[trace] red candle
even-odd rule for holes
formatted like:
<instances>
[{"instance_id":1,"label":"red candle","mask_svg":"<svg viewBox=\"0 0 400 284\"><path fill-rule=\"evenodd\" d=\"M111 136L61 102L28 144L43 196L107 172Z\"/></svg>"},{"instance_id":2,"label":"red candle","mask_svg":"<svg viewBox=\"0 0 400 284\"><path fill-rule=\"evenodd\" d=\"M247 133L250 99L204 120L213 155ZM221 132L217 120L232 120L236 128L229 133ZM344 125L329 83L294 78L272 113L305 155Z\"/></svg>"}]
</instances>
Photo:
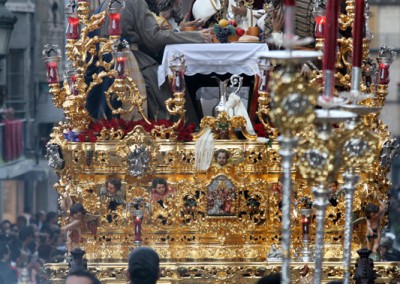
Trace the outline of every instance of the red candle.
<instances>
[{"instance_id":1,"label":"red candle","mask_svg":"<svg viewBox=\"0 0 400 284\"><path fill-rule=\"evenodd\" d=\"M307 236L309 233L309 218L307 216L303 216L302 219L302 230L303 236Z\"/></svg>"},{"instance_id":2,"label":"red candle","mask_svg":"<svg viewBox=\"0 0 400 284\"><path fill-rule=\"evenodd\" d=\"M122 32L122 30L120 22L120 13L109 13L109 20L110 18L109 25L109 35L120 36Z\"/></svg>"},{"instance_id":3,"label":"red candle","mask_svg":"<svg viewBox=\"0 0 400 284\"><path fill-rule=\"evenodd\" d=\"M355 15L353 29L353 67L361 67L362 57L363 51L362 47L363 43L364 23L364 0L356 0L355 7Z\"/></svg>"},{"instance_id":4,"label":"red candle","mask_svg":"<svg viewBox=\"0 0 400 284\"><path fill-rule=\"evenodd\" d=\"M295 0L285 0L284 2L285 6L295 6Z\"/></svg>"},{"instance_id":5,"label":"red candle","mask_svg":"<svg viewBox=\"0 0 400 284\"><path fill-rule=\"evenodd\" d=\"M319 15L315 17L315 34L314 32L315 38L324 38L325 25L326 21L326 16L324 15Z\"/></svg>"},{"instance_id":6,"label":"red candle","mask_svg":"<svg viewBox=\"0 0 400 284\"><path fill-rule=\"evenodd\" d=\"M389 71L390 65L385 63L380 62L378 66L379 66L378 77L378 84L389 84L390 80L389 75Z\"/></svg>"},{"instance_id":7,"label":"red candle","mask_svg":"<svg viewBox=\"0 0 400 284\"><path fill-rule=\"evenodd\" d=\"M66 32L66 38L69 39L78 39L79 37L79 18L75 17L68 17L68 20Z\"/></svg>"},{"instance_id":8,"label":"red candle","mask_svg":"<svg viewBox=\"0 0 400 284\"><path fill-rule=\"evenodd\" d=\"M118 57L116 58L115 69L117 72L118 73L116 78L122 79L125 78L125 71L126 57Z\"/></svg>"},{"instance_id":9,"label":"red candle","mask_svg":"<svg viewBox=\"0 0 400 284\"><path fill-rule=\"evenodd\" d=\"M324 70L335 70L335 66L337 54L337 44L338 26L339 4L340 0L328 0L326 11L326 21L324 37L325 38L324 53L323 63L324 65Z\"/></svg>"},{"instance_id":10,"label":"red candle","mask_svg":"<svg viewBox=\"0 0 400 284\"><path fill-rule=\"evenodd\" d=\"M50 84L59 83L58 68L58 63L53 61L47 63L47 78L48 84Z\"/></svg>"},{"instance_id":11,"label":"red candle","mask_svg":"<svg viewBox=\"0 0 400 284\"><path fill-rule=\"evenodd\" d=\"M140 242L142 241L141 230L142 218L140 216L136 216L134 220L135 232L135 236L134 241Z\"/></svg>"}]
</instances>

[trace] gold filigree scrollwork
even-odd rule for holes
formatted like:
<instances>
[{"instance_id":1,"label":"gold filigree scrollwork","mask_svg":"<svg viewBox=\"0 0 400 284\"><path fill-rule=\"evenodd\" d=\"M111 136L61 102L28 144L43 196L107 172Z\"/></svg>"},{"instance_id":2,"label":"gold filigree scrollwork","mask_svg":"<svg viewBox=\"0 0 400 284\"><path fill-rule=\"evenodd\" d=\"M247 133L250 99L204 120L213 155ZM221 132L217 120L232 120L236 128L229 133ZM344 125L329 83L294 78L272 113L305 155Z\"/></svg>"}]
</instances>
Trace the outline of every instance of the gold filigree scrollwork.
<instances>
[{"instance_id":1,"label":"gold filigree scrollwork","mask_svg":"<svg viewBox=\"0 0 400 284\"><path fill-rule=\"evenodd\" d=\"M185 104L185 94L182 92L174 92L173 95L175 97L167 99L165 102L166 107L169 114L174 116L178 116L178 121L174 122L172 126L168 127L162 126L164 125L157 126L152 130L152 134L163 139L167 138L171 139L175 139L176 137L175 131L184 123L185 119L185 115L186 111L184 106Z\"/></svg>"},{"instance_id":2,"label":"gold filigree scrollwork","mask_svg":"<svg viewBox=\"0 0 400 284\"><path fill-rule=\"evenodd\" d=\"M269 136L270 139L276 139L278 135L278 130L272 127L270 123L267 120L268 115L270 111L269 105L270 101L269 94L266 92L261 92L259 91L258 105L258 109L256 113L259 119L263 125L265 130Z\"/></svg>"},{"instance_id":3,"label":"gold filigree scrollwork","mask_svg":"<svg viewBox=\"0 0 400 284\"><path fill-rule=\"evenodd\" d=\"M245 137L249 140L256 140L256 135L252 135L246 131L246 118L239 116L235 116L231 118L226 111L222 111L217 118L212 117L208 116L203 118L200 124L200 128L201 130L193 135L194 138L197 139L204 133L207 128L213 128L214 139L226 139L237 140L237 137L235 133L235 129L240 129Z\"/></svg>"},{"instance_id":4,"label":"gold filigree scrollwork","mask_svg":"<svg viewBox=\"0 0 400 284\"><path fill-rule=\"evenodd\" d=\"M138 112L147 123L151 124L144 113L143 104L144 99L138 90L137 86L131 78L128 77L124 79L115 79L113 83L105 93L107 105L111 109L113 114L129 114L133 112L136 107ZM115 109L111 101L115 97L117 100L122 102L122 105L128 105L129 107L127 110L122 107Z\"/></svg>"}]
</instances>

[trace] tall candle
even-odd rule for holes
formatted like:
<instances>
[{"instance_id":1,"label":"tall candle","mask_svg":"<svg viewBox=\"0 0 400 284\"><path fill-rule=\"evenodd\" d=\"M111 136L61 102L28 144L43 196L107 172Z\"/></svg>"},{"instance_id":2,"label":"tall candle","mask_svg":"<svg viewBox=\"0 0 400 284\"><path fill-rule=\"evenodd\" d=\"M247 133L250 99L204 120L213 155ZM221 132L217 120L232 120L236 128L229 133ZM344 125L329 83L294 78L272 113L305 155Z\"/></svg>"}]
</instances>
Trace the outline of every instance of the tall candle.
<instances>
[{"instance_id":1,"label":"tall candle","mask_svg":"<svg viewBox=\"0 0 400 284\"><path fill-rule=\"evenodd\" d=\"M326 12L326 21L324 39L325 37L324 54L323 64L324 66L324 70L330 70L335 71L335 66L337 54L337 42L338 26L339 4L340 0L328 0Z\"/></svg>"},{"instance_id":2,"label":"tall candle","mask_svg":"<svg viewBox=\"0 0 400 284\"><path fill-rule=\"evenodd\" d=\"M364 4L365 6L364 0L356 0L355 11L355 15L353 27L353 67L361 67L362 56L363 52L362 45L363 45L364 23Z\"/></svg>"}]
</instances>

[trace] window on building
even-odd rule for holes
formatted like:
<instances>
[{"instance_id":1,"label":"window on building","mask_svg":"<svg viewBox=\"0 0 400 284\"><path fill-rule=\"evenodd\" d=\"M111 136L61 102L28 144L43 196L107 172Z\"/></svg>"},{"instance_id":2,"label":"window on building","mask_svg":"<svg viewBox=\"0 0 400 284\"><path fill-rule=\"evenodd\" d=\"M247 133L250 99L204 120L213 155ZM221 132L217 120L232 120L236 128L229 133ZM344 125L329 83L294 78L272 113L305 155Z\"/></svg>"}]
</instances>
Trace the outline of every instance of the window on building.
<instances>
[{"instance_id":1,"label":"window on building","mask_svg":"<svg viewBox=\"0 0 400 284\"><path fill-rule=\"evenodd\" d=\"M25 93L25 87L24 53L24 49L10 49L8 56L7 65L7 93L6 106L14 109L14 118L25 118L29 105L29 101Z\"/></svg>"}]
</instances>

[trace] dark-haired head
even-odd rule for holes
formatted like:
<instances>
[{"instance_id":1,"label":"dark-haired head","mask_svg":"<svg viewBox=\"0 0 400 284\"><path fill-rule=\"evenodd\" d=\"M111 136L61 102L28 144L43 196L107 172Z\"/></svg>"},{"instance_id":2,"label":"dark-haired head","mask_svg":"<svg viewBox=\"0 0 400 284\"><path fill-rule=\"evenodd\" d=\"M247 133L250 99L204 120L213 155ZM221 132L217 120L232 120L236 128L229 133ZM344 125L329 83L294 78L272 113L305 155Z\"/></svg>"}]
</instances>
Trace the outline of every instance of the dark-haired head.
<instances>
[{"instance_id":1,"label":"dark-haired head","mask_svg":"<svg viewBox=\"0 0 400 284\"><path fill-rule=\"evenodd\" d=\"M73 216L75 214L79 213L86 214L87 211L84 209L83 205L79 203L76 203L72 205L70 209L70 215Z\"/></svg>"},{"instance_id":2,"label":"dark-haired head","mask_svg":"<svg viewBox=\"0 0 400 284\"><path fill-rule=\"evenodd\" d=\"M101 284L101 283L93 274L86 270L82 269L77 269L68 274L67 278L66 279L65 284L85 283L87 283L88 282L77 282L81 279L78 278L85 278L89 281L91 281L88 283L94 284Z\"/></svg>"},{"instance_id":3,"label":"dark-haired head","mask_svg":"<svg viewBox=\"0 0 400 284\"><path fill-rule=\"evenodd\" d=\"M369 203L365 206L365 210L364 208L366 218L369 219L371 218L371 213L375 213L379 212L379 206L376 205L371 203Z\"/></svg>"},{"instance_id":4,"label":"dark-haired head","mask_svg":"<svg viewBox=\"0 0 400 284\"><path fill-rule=\"evenodd\" d=\"M157 253L152 248L148 247L141 247L136 249L129 255L128 260L128 275L131 284L155 284L159 277L159 257Z\"/></svg>"},{"instance_id":5,"label":"dark-haired head","mask_svg":"<svg viewBox=\"0 0 400 284\"><path fill-rule=\"evenodd\" d=\"M164 178L156 177L158 178L154 178L152 182L152 188L156 188L158 184L161 184L165 186L166 189L167 187L167 182Z\"/></svg>"},{"instance_id":6,"label":"dark-haired head","mask_svg":"<svg viewBox=\"0 0 400 284\"><path fill-rule=\"evenodd\" d=\"M281 274L279 273L274 273L264 276L257 281L256 284L280 284L281 282Z\"/></svg>"}]
</instances>

